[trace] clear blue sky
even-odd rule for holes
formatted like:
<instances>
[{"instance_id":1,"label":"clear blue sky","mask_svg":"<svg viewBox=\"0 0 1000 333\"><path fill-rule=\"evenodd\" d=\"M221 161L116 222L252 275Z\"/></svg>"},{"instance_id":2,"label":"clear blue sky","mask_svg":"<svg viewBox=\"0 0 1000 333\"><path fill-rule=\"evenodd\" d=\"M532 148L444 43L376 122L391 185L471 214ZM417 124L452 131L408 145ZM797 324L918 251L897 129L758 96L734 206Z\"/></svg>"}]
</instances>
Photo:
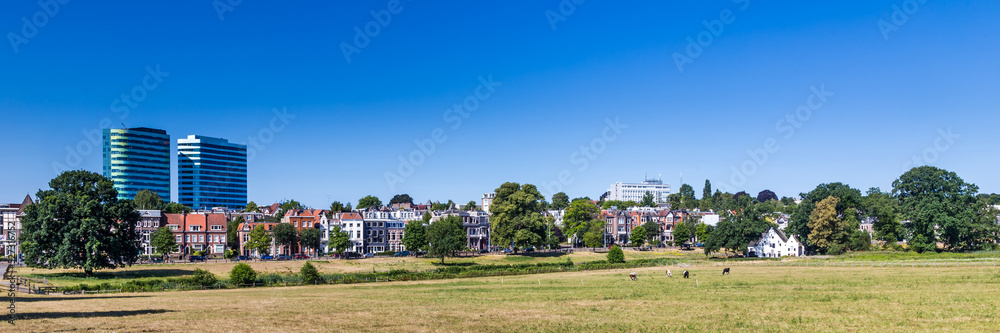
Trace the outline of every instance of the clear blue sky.
<instances>
[{"instance_id":1,"label":"clear blue sky","mask_svg":"<svg viewBox=\"0 0 1000 333\"><path fill-rule=\"evenodd\" d=\"M559 182L571 197L600 195L610 184L659 174L677 190L680 173L700 194L705 178L734 192L771 189L781 196L794 196L825 182L841 181L863 190L873 186L887 190L916 154L921 162L949 169L988 192L1000 192L996 119L1000 98L1000 1L892 1L878 0L829 2L773 1L586 1L558 17L560 1L403 1L384 27L376 21L369 28L377 34L347 60L340 45L355 43L356 30L376 20L369 13L388 10L389 1L243 1L221 16L210 1L69 1L51 16L34 1L5 1L0 7L0 30L6 37L0 48L0 134L4 147L0 201L19 202L23 195L47 187L55 163L100 172L101 150L87 151L85 131L97 131L103 118L115 127L153 127L167 130L173 140L194 133L246 143L250 136L267 141L249 164L249 197L260 205L291 197L313 207L327 207L330 201L354 202L370 193L388 201L394 193L409 193L414 199L468 202L508 181L543 185ZM386 180L386 172L399 173L400 159L420 148L413 142L430 139L437 128L445 138L393 189ZM491 76L497 87L479 90L478 106L456 129L452 106L476 94L480 79ZM814 87L834 95L811 99L816 109L795 129L785 117L808 103ZM145 97L125 114L116 99L134 92ZM746 151L764 149L769 138L777 147L759 164ZM275 122L277 133L268 132L277 107L295 118ZM167 75L146 80L149 91L141 87L148 70L157 66ZM628 127L605 132L608 119ZM22 17L43 24L25 31ZM679 71L676 54L691 58ZM688 48L701 35L705 48ZM67 146L81 157L68 161ZM601 152L582 152L580 147L592 145ZM722 17L731 23L711 24Z\"/></svg>"}]
</instances>

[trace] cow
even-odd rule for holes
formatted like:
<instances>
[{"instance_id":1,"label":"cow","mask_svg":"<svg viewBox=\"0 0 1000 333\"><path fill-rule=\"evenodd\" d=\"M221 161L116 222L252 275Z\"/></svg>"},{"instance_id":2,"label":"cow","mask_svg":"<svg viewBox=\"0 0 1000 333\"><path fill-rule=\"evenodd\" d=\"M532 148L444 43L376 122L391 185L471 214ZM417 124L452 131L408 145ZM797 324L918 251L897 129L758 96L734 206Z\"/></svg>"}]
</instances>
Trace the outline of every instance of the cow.
<instances>
[{"instance_id":1,"label":"cow","mask_svg":"<svg viewBox=\"0 0 1000 333\"><path fill-rule=\"evenodd\" d=\"M722 275L725 275L730 274L730 267L729 269L728 267L724 269Z\"/></svg>"},{"instance_id":2,"label":"cow","mask_svg":"<svg viewBox=\"0 0 1000 333\"><path fill-rule=\"evenodd\" d=\"M666 276L669 277L667 278L672 277L672 273L668 268L666 271Z\"/></svg>"},{"instance_id":3,"label":"cow","mask_svg":"<svg viewBox=\"0 0 1000 333\"><path fill-rule=\"evenodd\" d=\"M631 271L630 276L631 281L636 281L637 277L636 273Z\"/></svg>"},{"instance_id":4,"label":"cow","mask_svg":"<svg viewBox=\"0 0 1000 333\"><path fill-rule=\"evenodd\" d=\"M685 270L683 273L683 278L687 279L688 277L689 279L689 272Z\"/></svg>"}]
</instances>

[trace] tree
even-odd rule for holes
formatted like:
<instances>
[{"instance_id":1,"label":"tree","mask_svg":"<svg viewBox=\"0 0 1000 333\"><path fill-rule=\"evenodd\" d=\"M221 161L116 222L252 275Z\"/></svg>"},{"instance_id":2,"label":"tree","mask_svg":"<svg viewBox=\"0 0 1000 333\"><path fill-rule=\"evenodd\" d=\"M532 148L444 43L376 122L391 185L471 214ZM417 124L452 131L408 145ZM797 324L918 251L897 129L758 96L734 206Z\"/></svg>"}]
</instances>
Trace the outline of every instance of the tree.
<instances>
[{"instance_id":1,"label":"tree","mask_svg":"<svg viewBox=\"0 0 1000 333\"><path fill-rule=\"evenodd\" d=\"M314 250L318 258L320 253L322 236L320 229L314 228L304 228L300 233L299 237L302 247Z\"/></svg>"},{"instance_id":2,"label":"tree","mask_svg":"<svg viewBox=\"0 0 1000 333\"><path fill-rule=\"evenodd\" d=\"M983 225L979 214L985 211L984 201L977 200L978 187L963 180L953 172L929 166L923 166L912 169L893 182L893 194L899 201L903 218L911 221L911 226L914 236L910 244L919 251L932 250L936 248L935 242L940 241L948 250L974 250L982 247L983 231L989 230L988 226Z\"/></svg>"},{"instance_id":3,"label":"tree","mask_svg":"<svg viewBox=\"0 0 1000 333\"><path fill-rule=\"evenodd\" d=\"M873 220L873 226L875 238L883 241L893 243L901 239L902 227L899 217L899 202L889 193L884 193L878 188L870 188L862 202L862 211L863 215Z\"/></svg>"},{"instance_id":4,"label":"tree","mask_svg":"<svg viewBox=\"0 0 1000 333\"><path fill-rule=\"evenodd\" d=\"M695 234L698 240L703 243L708 239L710 235L713 231L713 227L704 223L698 223L695 229Z\"/></svg>"},{"instance_id":5,"label":"tree","mask_svg":"<svg viewBox=\"0 0 1000 333\"><path fill-rule=\"evenodd\" d=\"M243 217L239 216L232 220L227 223L227 236L226 238L227 248L232 249L239 249L239 240L238 233L239 225L245 223Z\"/></svg>"},{"instance_id":6,"label":"tree","mask_svg":"<svg viewBox=\"0 0 1000 333\"><path fill-rule=\"evenodd\" d=\"M539 245L545 236L545 224L540 212L539 204L544 198L534 185L526 184L522 186L516 183L509 182L496 189L496 195L490 208L491 214L491 235L494 244L504 247L508 247L517 243ZM518 234L522 230L537 235L533 237L524 233Z\"/></svg>"},{"instance_id":7,"label":"tree","mask_svg":"<svg viewBox=\"0 0 1000 333\"><path fill-rule=\"evenodd\" d=\"M270 254L269 253L272 243L272 236L265 229L264 225L260 224L254 227L249 236L249 240L244 245L246 248L256 252L260 255Z\"/></svg>"},{"instance_id":8,"label":"tree","mask_svg":"<svg viewBox=\"0 0 1000 333\"><path fill-rule=\"evenodd\" d=\"M463 210L469 211L473 211L477 210L477 203L474 201L469 201L463 208Z\"/></svg>"},{"instance_id":9,"label":"tree","mask_svg":"<svg viewBox=\"0 0 1000 333\"><path fill-rule=\"evenodd\" d=\"M657 241L662 234L661 231L661 227L659 223L652 221L648 221L641 226L645 232L645 237L650 244L659 244L659 242Z\"/></svg>"},{"instance_id":10,"label":"tree","mask_svg":"<svg viewBox=\"0 0 1000 333\"><path fill-rule=\"evenodd\" d=\"M413 199L407 194L397 194L390 200L389 205L406 203L407 204L413 204ZM379 206L381 206L380 203Z\"/></svg>"},{"instance_id":11,"label":"tree","mask_svg":"<svg viewBox=\"0 0 1000 333\"><path fill-rule=\"evenodd\" d=\"M687 184L683 184L679 191L681 208L682 210L693 209L698 207L698 201L695 196L695 192L693 189L693 187Z\"/></svg>"},{"instance_id":12,"label":"tree","mask_svg":"<svg viewBox=\"0 0 1000 333\"><path fill-rule=\"evenodd\" d=\"M250 265L243 263L237 263L232 269L229 276L230 282L234 285L239 286L254 283L257 275Z\"/></svg>"},{"instance_id":13,"label":"tree","mask_svg":"<svg viewBox=\"0 0 1000 333\"><path fill-rule=\"evenodd\" d=\"M453 256L466 247L466 233L460 217L456 216L449 216L434 223L429 226L427 231L428 247L428 253L432 256L440 258L443 265L445 256Z\"/></svg>"},{"instance_id":14,"label":"tree","mask_svg":"<svg viewBox=\"0 0 1000 333\"><path fill-rule=\"evenodd\" d=\"M743 191L733 194L733 200L736 204L736 208L744 208L752 204L754 200L747 192Z\"/></svg>"},{"instance_id":15,"label":"tree","mask_svg":"<svg viewBox=\"0 0 1000 333\"><path fill-rule=\"evenodd\" d=\"M823 251L828 251L833 244L843 245L843 222L838 216L836 208L840 201L837 197L831 196L816 204L816 207L810 216L809 223L809 227L811 231L808 237L811 243Z\"/></svg>"},{"instance_id":16,"label":"tree","mask_svg":"<svg viewBox=\"0 0 1000 333\"><path fill-rule=\"evenodd\" d=\"M341 212L349 212L349 210L347 210L347 206L338 201L335 201L331 203L329 211L330 211L331 216L334 214Z\"/></svg>"},{"instance_id":17,"label":"tree","mask_svg":"<svg viewBox=\"0 0 1000 333\"><path fill-rule=\"evenodd\" d=\"M788 227L785 229L791 234L798 235L800 240L804 242L806 246L812 246L811 242L808 237L812 230L808 226L810 217L818 202L832 196L836 197L841 200L836 207L837 215L840 215L849 209L854 209L860 207L862 199L860 190L852 188L848 185L838 182L818 185L814 190L808 193L801 193L802 202L796 207L794 212L792 212Z\"/></svg>"},{"instance_id":18,"label":"tree","mask_svg":"<svg viewBox=\"0 0 1000 333\"><path fill-rule=\"evenodd\" d=\"M771 200L778 200L777 196L773 191L769 190L762 190L757 196L757 201L761 203L764 203Z\"/></svg>"},{"instance_id":19,"label":"tree","mask_svg":"<svg viewBox=\"0 0 1000 333\"><path fill-rule=\"evenodd\" d=\"M350 247L350 236L347 232L343 231L339 225L333 225L328 232L329 241L328 244L329 249L334 250L339 254L343 254L346 249Z\"/></svg>"},{"instance_id":20,"label":"tree","mask_svg":"<svg viewBox=\"0 0 1000 333\"><path fill-rule=\"evenodd\" d=\"M673 193L668 195L668 204L670 205L670 209L675 210L683 210L684 208L682 205L683 201L681 195L677 193Z\"/></svg>"},{"instance_id":21,"label":"tree","mask_svg":"<svg viewBox=\"0 0 1000 333\"><path fill-rule=\"evenodd\" d=\"M49 182L50 190L40 190L37 194L38 203L26 206L22 220L21 248L25 263L31 267L54 268L82 268L88 277L97 269L130 266L139 259L139 243L134 229L140 217L132 200L118 200L112 181L96 173L81 170L64 172Z\"/></svg>"},{"instance_id":22,"label":"tree","mask_svg":"<svg viewBox=\"0 0 1000 333\"><path fill-rule=\"evenodd\" d=\"M562 210L567 208L570 204L569 198L567 194L563 192L558 192L552 196L552 202L550 208L554 210Z\"/></svg>"},{"instance_id":23,"label":"tree","mask_svg":"<svg viewBox=\"0 0 1000 333\"><path fill-rule=\"evenodd\" d=\"M314 284L321 280L321 276L315 266L308 261L307 260L300 270L300 276L303 282L307 284Z\"/></svg>"},{"instance_id":24,"label":"tree","mask_svg":"<svg viewBox=\"0 0 1000 333\"><path fill-rule=\"evenodd\" d=\"M134 199L135 205L137 209L146 210L159 210L163 207L164 203L157 193L149 190L143 190L135 195Z\"/></svg>"},{"instance_id":25,"label":"tree","mask_svg":"<svg viewBox=\"0 0 1000 333\"><path fill-rule=\"evenodd\" d=\"M728 252L739 253L744 252L751 241L759 240L762 234L770 227L777 227L777 225L766 221L759 205L751 205L746 208L736 211L735 214L727 211L722 213L724 219L721 220L715 228L708 232L707 239L703 241L705 254L709 254L723 248Z\"/></svg>"},{"instance_id":26,"label":"tree","mask_svg":"<svg viewBox=\"0 0 1000 333\"><path fill-rule=\"evenodd\" d=\"M277 246L287 246L291 252L293 246L298 242L298 233L295 228L291 224L287 223L279 223L272 228L272 232L274 241Z\"/></svg>"},{"instance_id":27,"label":"tree","mask_svg":"<svg viewBox=\"0 0 1000 333\"><path fill-rule=\"evenodd\" d=\"M254 201L249 201L244 210L244 212L248 212L255 213L259 211L259 207L258 206Z\"/></svg>"},{"instance_id":28,"label":"tree","mask_svg":"<svg viewBox=\"0 0 1000 333\"><path fill-rule=\"evenodd\" d=\"M411 221L407 223L404 229L404 235L402 240L402 244L407 250L416 251L423 249L426 249L427 243L427 235L426 237L427 228L419 221Z\"/></svg>"},{"instance_id":29,"label":"tree","mask_svg":"<svg viewBox=\"0 0 1000 333\"><path fill-rule=\"evenodd\" d=\"M306 208L301 203L293 199L289 199L291 200L286 200L280 203L279 211L275 215L279 220L284 217L285 213L290 210L298 210Z\"/></svg>"},{"instance_id":30,"label":"tree","mask_svg":"<svg viewBox=\"0 0 1000 333\"><path fill-rule=\"evenodd\" d=\"M654 199L654 195L650 192L646 191L643 196L642 201L641 199L640 205L644 207L655 207L658 205L657 204Z\"/></svg>"},{"instance_id":31,"label":"tree","mask_svg":"<svg viewBox=\"0 0 1000 333\"><path fill-rule=\"evenodd\" d=\"M560 227L556 225L555 218L551 216L547 216L545 219L546 227L547 231L546 238L544 241L544 245L551 249L560 247L560 243L564 242L566 238L562 231Z\"/></svg>"},{"instance_id":32,"label":"tree","mask_svg":"<svg viewBox=\"0 0 1000 333\"><path fill-rule=\"evenodd\" d=\"M633 228L629 239L632 246L635 247L641 246L645 244L646 236L646 230L641 226Z\"/></svg>"},{"instance_id":33,"label":"tree","mask_svg":"<svg viewBox=\"0 0 1000 333\"><path fill-rule=\"evenodd\" d=\"M673 227L672 233L675 243L682 244L687 243L692 237L693 232L688 226L688 225L682 222L676 222Z\"/></svg>"},{"instance_id":34,"label":"tree","mask_svg":"<svg viewBox=\"0 0 1000 333\"><path fill-rule=\"evenodd\" d=\"M598 247L602 247L604 238L604 234L605 222L600 220L593 220L588 223L588 227L586 232L584 233L583 238L586 247L594 248Z\"/></svg>"},{"instance_id":35,"label":"tree","mask_svg":"<svg viewBox=\"0 0 1000 333\"><path fill-rule=\"evenodd\" d=\"M616 245L611 248L607 255L607 259L609 263L613 264L620 263L625 263L624 253L620 247Z\"/></svg>"},{"instance_id":36,"label":"tree","mask_svg":"<svg viewBox=\"0 0 1000 333\"><path fill-rule=\"evenodd\" d=\"M713 209L713 197L712 186L710 181L706 179L704 188L703 189L703 195L699 206L700 210L705 211Z\"/></svg>"},{"instance_id":37,"label":"tree","mask_svg":"<svg viewBox=\"0 0 1000 333\"><path fill-rule=\"evenodd\" d=\"M181 204L173 202L168 202L163 206L162 211L165 214L187 214L193 211L191 208Z\"/></svg>"},{"instance_id":38,"label":"tree","mask_svg":"<svg viewBox=\"0 0 1000 333\"><path fill-rule=\"evenodd\" d=\"M165 257L171 253L176 252L178 248L173 232L168 227L164 226L159 228L150 235L150 244L161 257Z\"/></svg>"},{"instance_id":39,"label":"tree","mask_svg":"<svg viewBox=\"0 0 1000 333\"><path fill-rule=\"evenodd\" d=\"M599 210L595 204L589 200L581 200L577 199L572 201L566 210L563 219L563 224L566 228L568 235L573 236L577 242L583 240L583 235L588 229L590 221L597 219Z\"/></svg>"}]
</instances>

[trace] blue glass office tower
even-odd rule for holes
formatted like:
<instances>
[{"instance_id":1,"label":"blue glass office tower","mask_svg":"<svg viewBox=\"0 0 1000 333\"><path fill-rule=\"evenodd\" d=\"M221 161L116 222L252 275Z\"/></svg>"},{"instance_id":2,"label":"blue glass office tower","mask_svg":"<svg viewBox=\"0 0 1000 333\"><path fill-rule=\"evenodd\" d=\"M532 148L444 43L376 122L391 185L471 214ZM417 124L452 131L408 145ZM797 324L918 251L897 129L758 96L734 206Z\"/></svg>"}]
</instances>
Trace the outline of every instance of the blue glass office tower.
<instances>
[{"instance_id":1,"label":"blue glass office tower","mask_svg":"<svg viewBox=\"0 0 1000 333\"><path fill-rule=\"evenodd\" d=\"M208 209L218 207L224 207L233 209L244 208L247 203L247 151L245 145L230 143L224 139L193 135L178 140L178 202L194 209Z\"/></svg>"},{"instance_id":2,"label":"blue glass office tower","mask_svg":"<svg viewBox=\"0 0 1000 333\"><path fill-rule=\"evenodd\" d=\"M164 130L147 128L131 128L127 129L103 129L103 175L113 181L119 199L133 199L136 194L143 190L149 190L158 194L162 200L169 201L171 197L170 180L170 137Z\"/></svg>"}]
</instances>

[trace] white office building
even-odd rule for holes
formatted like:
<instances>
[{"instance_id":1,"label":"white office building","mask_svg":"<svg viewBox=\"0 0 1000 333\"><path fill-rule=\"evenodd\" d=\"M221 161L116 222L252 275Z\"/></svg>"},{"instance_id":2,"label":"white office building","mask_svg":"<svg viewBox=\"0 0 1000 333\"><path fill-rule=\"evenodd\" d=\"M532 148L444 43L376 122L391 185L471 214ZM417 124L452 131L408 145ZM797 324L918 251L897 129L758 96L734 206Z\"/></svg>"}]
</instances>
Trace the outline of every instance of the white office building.
<instances>
[{"instance_id":1,"label":"white office building","mask_svg":"<svg viewBox=\"0 0 1000 333\"><path fill-rule=\"evenodd\" d=\"M668 195L671 193L670 184L665 184L659 179L647 179L641 183L626 183L618 182L612 185L608 191L608 195L607 200L626 201L630 201L641 202L646 192L650 192L653 196L656 203L668 203Z\"/></svg>"}]
</instances>

